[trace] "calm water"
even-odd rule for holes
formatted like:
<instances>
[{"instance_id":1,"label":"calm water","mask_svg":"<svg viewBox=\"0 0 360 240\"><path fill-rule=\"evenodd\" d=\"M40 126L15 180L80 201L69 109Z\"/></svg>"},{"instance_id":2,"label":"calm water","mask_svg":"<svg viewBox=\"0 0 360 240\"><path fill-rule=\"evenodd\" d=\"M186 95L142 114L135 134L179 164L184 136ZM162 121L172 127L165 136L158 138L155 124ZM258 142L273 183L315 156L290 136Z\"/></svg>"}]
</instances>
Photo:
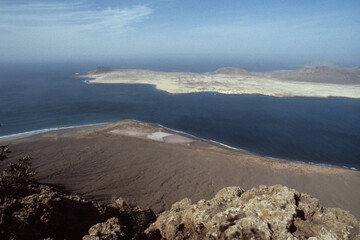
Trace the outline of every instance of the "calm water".
<instances>
[{"instance_id":1,"label":"calm water","mask_svg":"<svg viewBox=\"0 0 360 240\"><path fill-rule=\"evenodd\" d=\"M48 128L72 126L128 119L132 119L161 124L167 127L187 132L194 135L226 144L230 146L244 149L262 155L291 160L350 167L360 169L360 100L343 98L279 98L256 95L223 95L214 93L181 94L173 95L160 91L149 85L107 84L85 84L82 79L73 78L76 72L84 72L96 67L97 63L71 64L45 64L36 63L16 65L9 64L0 66L0 121L4 126L0 128L1 136ZM124 68L135 67L150 68L158 70L181 71L193 71L194 64L183 65L183 69L179 69L178 65L160 64L158 68L145 63L135 66L129 63L119 66ZM200 72L211 71L220 66L210 64L213 68L206 68L205 64L197 66ZM249 69L253 71L268 71L271 65L261 69Z\"/></svg>"}]
</instances>

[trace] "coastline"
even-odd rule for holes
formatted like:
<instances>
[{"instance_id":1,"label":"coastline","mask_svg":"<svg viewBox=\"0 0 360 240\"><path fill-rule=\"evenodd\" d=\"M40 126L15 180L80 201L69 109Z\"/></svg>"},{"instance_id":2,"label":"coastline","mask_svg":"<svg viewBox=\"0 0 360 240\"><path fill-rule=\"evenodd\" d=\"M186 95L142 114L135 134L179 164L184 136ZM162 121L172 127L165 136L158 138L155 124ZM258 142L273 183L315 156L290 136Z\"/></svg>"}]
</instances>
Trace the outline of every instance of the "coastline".
<instances>
[{"instance_id":1,"label":"coastline","mask_svg":"<svg viewBox=\"0 0 360 240\"><path fill-rule=\"evenodd\" d=\"M0 171L9 163L15 161L23 155L30 155L33 159L33 165L38 173L38 178L41 183L54 184L92 200L109 201L115 197L121 197L144 208L149 207L158 213L170 208L173 203L185 197L189 197L194 201L206 198L210 198L221 189L228 186L239 186L245 189L249 189L261 185L271 185L280 184L293 188L321 199L326 207L338 207L348 210L356 216L360 218L360 211L358 207L359 191L354 191L360 183L360 172L344 168L315 165L280 160L262 157L251 153L228 148L222 145L203 140L179 131L172 131L158 125L135 121L125 120L123 121L50 131L14 138L10 142L3 138L0 142L10 143L12 152L8 160L0 164ZM166 138L170 135L177 136L176 141Z\"/></svg>"},{"instance_id":2,"label":"coastline","mask_svg":"<svg viewBox=\"0 0 360 240\"><path fill-rule=\"evenodd\" d=\"M360 217L360 211L358 207L359 191L354 191L360 183L360 172L343 168L323 166L272 159L233 149L229 149L224 146L163 128L157 125L134 121L125 120L118 122L44 132L7 141L1 138L2 142L10 143L12 152L8 160L0 164L0 171L9 163L15 161L22 156L29 155L33 158L33 165L38 173L38 178L41 183L54 184L92 200L109 201L115 197L121 197L144 208L151 207L156 213L170 208L173 203L185 197L189 197L194 201L211 197L222 188L230 186L239 186L245 189L249 189L261 185L271 185L280 184L293 188L321 199L326 207L338 207L351 211L355 216ZM168 135L177 136L177 139L167 139Z\"/></svg>"},{"instance_id":3,"label":"coastline","mask_svg":"<svg viewBox=\"0 0 360 240\"><path fill-rule=\"evenodd\" d=\"M274 157L265 155L261 155L255 152L250 151L245 149L234 147L214 140L203 138L181 131L176 130L171 128L169 128L160 124L154 123L150 123L152 124L161 127L170 131L176 132L188 136L198 139L202 141L217 145L218 146L223 147L227 149L237 151L254 155L268 159L276 160L277 161L292 162L296 163L309 165L320 166L335 168L344 169L354 171L360 171L360 169L354 168L356 167L341 166L323 163L306 162L304 161L287 159L283 158ZM131 119L125 119L131 121L142 122L137 120Z\"/></svg>"},{"instance_id":4,"label":"coastline","mask_svg":"<svg viewBox=\"0 0 360 240\"><path fill-rule=\"evenodd\" d=\"M110 122L102 122L100 123L89 124L79 125L69 126L59 127L47 128L29 131L18 133L8 135L0 136L0 142L2 142L4 140L15 140L26 137L31 136L38 134L54 131L61 130L77 128L83 127L87 127L105 124L106 124Z\"/></svg>"},{"instance_id":5,"label":"coastline","mask_svg":"<svg viewBox=\"0 0 360 240\"><path fill-rule=\"evenodd\" d=\"M297 160L280 158L271 156L261 155L255 152L249 151L245 149L234 147L211 139L207 139L178 130L167 127L161 124L155 123L146 123L155 127L159 127L172 132L178 133L182 135L187 136L192 138L222 147L226 149L240 152L254 155L260 157L277 161L290 162L309 165L320 166L343 169L354 171L360 171L360 170L354 167L334 165L330 164L309 162ZM90 124L78 125L62 127L57 127L41 129L19 133L12 134L8 135L0 136L0 143L4 143L7 141L12 141L19 140L24 138L36 136L36 135L51 132L55 132L60 130L79 129L89 127L100 127L105 125L114 123L130 121L138 123L145 123L135 119L123 119L123 120L112 122L103 122Z\"/></svg>"}]
</instances>

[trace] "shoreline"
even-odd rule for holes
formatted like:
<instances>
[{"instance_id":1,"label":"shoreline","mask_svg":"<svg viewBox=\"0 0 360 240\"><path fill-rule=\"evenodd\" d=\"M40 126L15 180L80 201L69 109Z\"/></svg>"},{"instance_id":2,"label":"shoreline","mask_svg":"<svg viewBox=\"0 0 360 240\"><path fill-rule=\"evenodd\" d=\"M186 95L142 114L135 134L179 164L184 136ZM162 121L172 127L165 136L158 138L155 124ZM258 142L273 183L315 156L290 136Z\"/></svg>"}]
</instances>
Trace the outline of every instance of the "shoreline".
<instances>
[{"instance_id":1,"label":"shoreline","mask_svg":"<svg viewBox=\"0 0 360 240\"><path fill-rule=\"evenodd\" d=\"M76 129L89 127L93 127L110 124L114 124L116 123L130 121L138 123L146 123L156 127L159 127L169 131L177 133L202 141L222 147L228 150L232 150L238 152L246 153L271 160L279 161L287 163L295 163L304 164L312 166L328 167L348 170L353 171L360 171L360 169L354 168L356 167L341 166L323 163L306 162L299 160L294 160L286 159L264 155L261 155L255 152L249 151L245 149L234 147L211 139L207 139L197 136L193 135L189 133L174 129L168 127L161 124L155 123L142 122L142 121L134 119L124 119L119 121L109 122L103 122L91 124L77 125L64 127L60 127L48 128L31 131L26 132L0 136L0 143L10 140L11 141L17 140L45 133L71 129Z\"/></svg>"},{"instance_id":2,"label":"shoreline","mask_svg":"<svg viewBox=\"0 0 360 240\"><path fill-rule=\"evenodd\" d=\"M72 128L45 132L23 137L18 136L16 140L4 141L11 145L12 152L7 160L0 164L0 170L25 155L30 155L33 159L32 165L38 173L37 178L43 184L53 184L92 200L108 202L115 198L121 197L130 202L145 208L149 207L158 213L170 208L173 203L185 197L190 197L194 202L213 197L220 189L230 186L239 186L246 190L263 185L273 185L280 184L311 195L322 200L327 207L339 207L350 211L355 215L360 217L360 211L358 207L359 191L353 191L360 185L360 172L345 168L324 166L267 158L250 153L233 149L177 131L173 131L158 125L136 121L125 120L123 121L84 127Z\"/></svg>"},{"instance_id":3,"label":"shoreline","mask_svg":"<svg viewBox=\"0 0 360 240\"><path fill-rule=\"evenodd\" d=\"M202 138L188 133L173 129L167 127L160 124L154 123L150 123L168 130L182 134L207 142L211 144L214 144L218 146L223 147L227 149L250 154L254 155L268 159L273 160L285 162L291 162L309 165L328 167L335 168L344 169L354 171L360 171L360 169L355 168L353 167L343 166L339 166L330 164L322 163L307 162L298 160L293 160L275 157L265 155L261 155L255 152L250 151L245 149L239 148L234 147L214 140ZM131 119L127 119L133 121L142 122L140 121Z\"/></svg>"},{"instance_id":4,"label":"shoreline","mask_svg":"<svg viewBox=\"0 0 360 240\"><path fill-rule=\"evenodd\" d=\"M85 127L89 127L98 125L107 124L111 122L102 122L100 123L89 124L79 125L67 126L63 127L59 127L47 128L29 131L18 133L0 136L0 142L2 142L4 140L15 140L17 139L35 135L38 134L54 131L61 130L77 128Z\"/></svg>"}]
</instances>

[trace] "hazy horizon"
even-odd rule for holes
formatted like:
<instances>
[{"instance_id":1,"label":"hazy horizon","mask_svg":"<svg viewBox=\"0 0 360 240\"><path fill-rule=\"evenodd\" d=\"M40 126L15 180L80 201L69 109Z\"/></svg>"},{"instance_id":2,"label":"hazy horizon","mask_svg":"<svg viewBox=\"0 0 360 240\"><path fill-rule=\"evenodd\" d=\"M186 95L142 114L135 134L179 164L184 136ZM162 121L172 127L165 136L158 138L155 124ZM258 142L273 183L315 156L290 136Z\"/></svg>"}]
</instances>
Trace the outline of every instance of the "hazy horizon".
<instances>
[{"instance_id":1,"label":"hazy horizon","mask_svg":"<svg viewBox=\"0 0 360 240\"><path fill-rule=\"evenodd\" d=\"M123 1L107 0L98 2L94 1L36 1L0 0L0 28L1 62L31 61L84 60L96 59L100 61L109 61L129 58L134 59L177 59L199 59L203 58L214 59L219 58L241 60L277 59L281 61L296 61L303 64L313 60L329 61L339 65L348 66L360 65L360 18L358 14L360 7L359 1L303 1L299 2L287 1L237 1L231 0L223 2L213 1L199 2L170 0L134 1Z\"/></svg>"}]
</instances>

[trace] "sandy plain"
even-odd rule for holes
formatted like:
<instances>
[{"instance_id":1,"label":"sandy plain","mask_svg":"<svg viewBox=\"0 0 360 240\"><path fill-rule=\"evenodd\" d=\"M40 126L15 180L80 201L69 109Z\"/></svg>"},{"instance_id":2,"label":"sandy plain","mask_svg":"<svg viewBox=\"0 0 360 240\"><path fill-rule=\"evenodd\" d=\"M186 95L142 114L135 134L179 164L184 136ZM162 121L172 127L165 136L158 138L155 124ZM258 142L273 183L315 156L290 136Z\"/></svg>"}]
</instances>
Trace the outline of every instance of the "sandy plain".
<instances>
[{"instance_id":1,"label":"sandy plain","mask_svg":"<svg viewBox=\"0 0 360 240\"><path fill-rule=\"evenodd\" d=\"M360 84L345 84L320 82L290 81L274 77L265 74L257 75L245 72L240 74L210 73L194 73L172 72L161 72L146 70L139 70L131 69L129 70L115 70L100 72L96 71L92 71L87 74L79 77L90 78L89 83L116 83L139 84L150 84L155 85L157 89L172 93L216 92L224 94L259 94L280 97L292 97L296 96L311 97L337 97L360 98Z\"/></svg>"},{"instance_id":2,"label":"sandy plain","mask_svg":"<svg viewBox=\"0 0 360 240\"><path fill-rule=\"evenodd\" d=\"M359 200L360 172L346 169L298 163L271 159L240 151L233 150L184 134L165 129L156 125L132 121L122 121L113 123L53 131L28 136L0 139L1 144L9 143L12 151L9 159L4 162L0 163L0 170L4 169L7 164L24 155L29 155L33 157L33 165L38 172L37 176L40 182L58 185L91 199L106 201L119 197L123 198L142 207L150 207L158 213L170 208L171 204L185 197L189 197L194 201L211 198L221 188L229 186L238 186L247 189L261 185L281 184L311 195L320 199L326 207L338 207L348 210L358 218L360 218Z\"/></svg>"}]
</instances>

